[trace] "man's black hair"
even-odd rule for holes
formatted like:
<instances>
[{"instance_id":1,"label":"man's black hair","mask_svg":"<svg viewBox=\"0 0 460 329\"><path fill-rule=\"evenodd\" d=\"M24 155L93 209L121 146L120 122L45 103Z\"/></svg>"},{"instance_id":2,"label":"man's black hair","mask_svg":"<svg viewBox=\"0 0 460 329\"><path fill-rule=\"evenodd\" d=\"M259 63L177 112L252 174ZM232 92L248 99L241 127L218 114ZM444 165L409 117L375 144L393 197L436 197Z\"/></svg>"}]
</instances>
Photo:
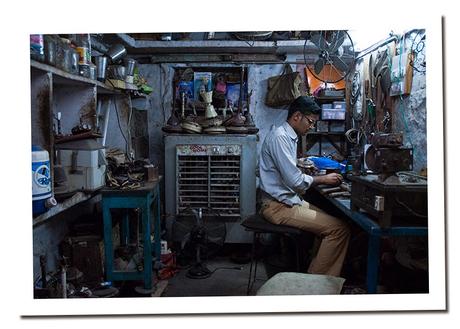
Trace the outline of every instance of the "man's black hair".
<instances>
[{"instance_id":1,"label":"man's black hair","mask_svg":"<svg viewBox=\"0 0 460 329\"><path fill-rule=\"evenodd\" d=\"M289 119L294 113L298 111L303 114L305 115L312 114L318 115L319 114L321 109L318 105L311 97L307 96L300 96L292 102L289 106L287 119Z\"/></svg>"}]
</instances>

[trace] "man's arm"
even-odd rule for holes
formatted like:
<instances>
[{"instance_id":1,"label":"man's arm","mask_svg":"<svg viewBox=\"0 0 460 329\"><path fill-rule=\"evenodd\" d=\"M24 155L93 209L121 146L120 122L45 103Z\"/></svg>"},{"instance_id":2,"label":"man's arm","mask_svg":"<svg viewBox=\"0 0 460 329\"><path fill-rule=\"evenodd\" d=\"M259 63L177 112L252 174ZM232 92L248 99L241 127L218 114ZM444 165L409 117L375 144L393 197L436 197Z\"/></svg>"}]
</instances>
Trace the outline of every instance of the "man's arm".
<instances>
[{"instance_id":1,"label":"man's arm","mask_svg":"<svg viewBox=\"0 0 460 329\"><path fill-rule=\"evenodd\" d=\"M281 176L284 183L290 188L300 193L302 193L312 185L313 181L313 177L305 174L297 167L296 158L291 156L289 141L284 138L284 136L281 136L272 140L272 144L269 146L270 150L270 155Z\"/></svg>"},{"instance_id":2,"label":"man's arm","mask_svg":"<svg viewBox=\"0 0 460 329\"><path fill-rule=\"evenodd\" d=\"M313 176L313 184L316 185L322 184L329 185L338 185L342 183L343 182L343 178L340 174L334 173L330 173L330 174L319 176Z\"/></svg>"}]
</instances>

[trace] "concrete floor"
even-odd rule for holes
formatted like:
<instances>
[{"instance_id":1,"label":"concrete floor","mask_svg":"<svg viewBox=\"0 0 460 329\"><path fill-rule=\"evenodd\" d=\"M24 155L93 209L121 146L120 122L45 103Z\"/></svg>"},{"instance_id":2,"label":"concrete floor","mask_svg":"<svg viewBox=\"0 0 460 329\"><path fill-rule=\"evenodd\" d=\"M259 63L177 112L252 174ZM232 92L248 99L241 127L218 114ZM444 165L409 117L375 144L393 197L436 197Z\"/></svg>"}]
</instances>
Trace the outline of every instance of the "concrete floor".
<instances>
[{"instance_id":1,"label":"concrete floor","mask_svg":"<svg viewBox=\"0 0 460 329\"><path fill-rule=\"evenodd\" d=\"M250 263L244 264L238 264L231 261L228 257L220 256L207 262L207 267L210 271L214 271L209 278L202 279L193 279L186 276L189 267L182 269L173 277L168 280L168 285L162 296L169 297L215 296L246 296L247 287L249 275ZM267 270L263 264L259 264L257 270L257 278L250 295L254 295L257 290L268 278Z\"/></svg>"},{"instance_id":2,"label":"concrete floor","mask_svg":"<svg viewBox=\"0 0 460 329\"><path fill-rule=\"evenodd\" d=\"M212 273L208 278L200 279L194 279L187 277L187 273L193 261L189 259L185 261L177 260L177 274L167 279L166 287L159 283L156 287L163 287L156 292L158 296L169 297L193 297L216 296L247 296L247 288L250 266L250 256L251 244L243 247L243 251L238 247L235 258L235 250L230 247L211 258L203 262ZM383 286L378 286L379 293L414 293L427 292L427 277L426 273L404 270L401 265L389 267L382 263L380 276ZM266 246L259 249L258 258L257 276L249 295L255 295L259 288L270 278L280 272L296 272L290 253L282 255L276 246ZM343 276L346 280L342 294L365 294L365 277L361 269L356 269L353 261L344 265ZM147 297L136 293L134 287L139 286L140 282L128 282L117 283L117 288L121 288L119 297ZM301 267L306 269L305 265Z\"/></svg>"},{"instance_id":3,"label":"concrete floor","mask_svg":"<svg viewBox=\"0 0 460 329\"><path fill-rule=\"evenodd\" d=\"M217 296L247 296L247 290L250 268L251 244L225 244L223 248L213 257L205 261L206 266L212 273L210 277L202 279L194 279L187 277L187 273L190 267L194 262L194 258L185 262L182 267L180 259L177 262L180 269L173 277L168 279L168 284L162 295L166 297ZM282 255L278 245L271 240L265 240L271 242L264 245L259 244L256 252L256 256L258 260L256 278L249 295L255 295L258 289L270 278L277 273L283 271L294 271L294 260L291 256ZM293 256L293 252L287 252Z\"/></svg>"}]
</instances>

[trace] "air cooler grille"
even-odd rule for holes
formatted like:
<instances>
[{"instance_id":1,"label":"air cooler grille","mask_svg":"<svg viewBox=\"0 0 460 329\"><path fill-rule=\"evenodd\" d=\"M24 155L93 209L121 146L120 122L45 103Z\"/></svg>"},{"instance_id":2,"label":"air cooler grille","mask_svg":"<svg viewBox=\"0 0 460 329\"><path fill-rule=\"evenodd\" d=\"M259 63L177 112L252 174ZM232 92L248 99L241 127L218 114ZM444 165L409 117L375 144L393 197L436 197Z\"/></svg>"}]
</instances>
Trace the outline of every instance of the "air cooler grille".
<instances>
[{"instance_id":1,"label":"air cooler grille","mask_svg":"<svg viewBox=\"0 0 460 329\"><path fill-rule=\"evenodd\" d=\"M182 214L187 207L195 208L208 208L213 210L219 214L221 219L232 220L240 219L240 152L233 152L239 155L220 155L225 152L216 152L215 146L213 153L219 153L218 155L208 154L202 154L208 152L200 152L201 154L183 155L178 154L177 161L178 171L176 212Z\"/></svg>"}]
</instances>

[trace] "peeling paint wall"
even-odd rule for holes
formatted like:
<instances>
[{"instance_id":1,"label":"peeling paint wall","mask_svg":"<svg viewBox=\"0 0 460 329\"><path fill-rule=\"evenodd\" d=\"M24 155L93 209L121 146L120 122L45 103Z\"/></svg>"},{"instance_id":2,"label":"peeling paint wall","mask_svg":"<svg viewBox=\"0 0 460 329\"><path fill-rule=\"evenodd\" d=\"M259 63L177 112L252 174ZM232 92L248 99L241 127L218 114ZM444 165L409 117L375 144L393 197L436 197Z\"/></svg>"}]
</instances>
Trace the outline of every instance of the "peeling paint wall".
<instances>
[{"instance_id":1,"label":"peeling paint wall","mask_svg":"<svg viewBox=\"0 0 460 329\"><path fill-rule=\"evenodd\" d=\"M426 78L425 74L414 70L411 90L410 95L406 96L398 97L395 103L395 114L393 127L395 131L404 131L404 140L405 146L412 147L414 151L414 171L418 172L427 167L427 142L426 119L427 114L426 101Z\"/></svg>"}]
</instances>

